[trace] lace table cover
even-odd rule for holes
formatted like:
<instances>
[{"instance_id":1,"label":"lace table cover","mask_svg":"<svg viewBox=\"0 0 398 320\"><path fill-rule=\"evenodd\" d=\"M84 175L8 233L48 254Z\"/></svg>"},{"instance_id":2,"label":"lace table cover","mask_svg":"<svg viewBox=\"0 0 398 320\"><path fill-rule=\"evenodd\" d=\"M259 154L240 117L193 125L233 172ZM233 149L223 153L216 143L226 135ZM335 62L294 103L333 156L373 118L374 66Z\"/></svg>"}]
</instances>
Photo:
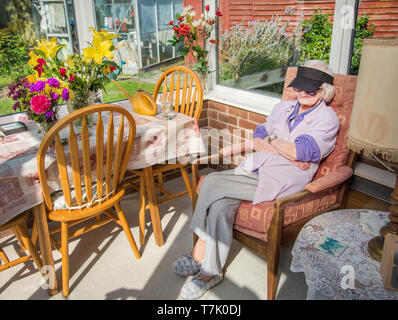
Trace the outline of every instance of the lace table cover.
<instances>
[{"instance_id":1,"label":"lace table cover","mask_svg":"<svg viewBox=\"0 0 398 320\"><path fill-rule=\"evenodd\" d=\"M388 212L383 212L371 210L353 209L348 209L329 212L316 217L308 222L299 233L292 250L293 259L290 268L292 272L304 272L308 286L307 299L324 300L328 299L343 300L360 300L364 299L383 300L398 299L398 291L386 290L383 285L380 273L380 262L372 259L367 250L368 241L376 235L380 227L386 223ZM347 245L344 251L338 257L315 248L315 244L325 236L335 239ZM345 276L349 274L343 266L352 266L355 274L354 289L343 289L342 282L347 284Z\"/></svg>"}]
</instances>

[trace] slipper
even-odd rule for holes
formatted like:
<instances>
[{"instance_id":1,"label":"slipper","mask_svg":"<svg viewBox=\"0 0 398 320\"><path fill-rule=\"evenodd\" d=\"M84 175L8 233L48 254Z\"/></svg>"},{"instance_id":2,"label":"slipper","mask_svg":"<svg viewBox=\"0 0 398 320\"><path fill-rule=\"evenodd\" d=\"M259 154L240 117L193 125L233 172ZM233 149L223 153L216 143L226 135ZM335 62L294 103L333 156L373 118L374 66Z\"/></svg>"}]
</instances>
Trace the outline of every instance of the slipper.
<instances>
[{"instance_id":1,"label":"slipper","mask_svg":"<svg viewBox=\"0 0 398 320\"><path fill-rule=\"evenodd\" d=\"M172 267L174 272L179 275L184 276L195 274L201 269L201 263L196 263L188 251L187 253L179 258L174 262Z\"/></svg>"},{"instance_id":2,"label":"slipper","mask_svg":"<svg viewBox=\"0 0 398 320\"><path fill-rule=\"evenodd\" d=\"M181 290L181 297L185 300L192 300L197 299L207 292L208 290L216 285L220 282L221 282L223 278L223 274L222 273L205 282L200 276L200 272L198 274L185 284Z\"/></svg>"}]
</instances>

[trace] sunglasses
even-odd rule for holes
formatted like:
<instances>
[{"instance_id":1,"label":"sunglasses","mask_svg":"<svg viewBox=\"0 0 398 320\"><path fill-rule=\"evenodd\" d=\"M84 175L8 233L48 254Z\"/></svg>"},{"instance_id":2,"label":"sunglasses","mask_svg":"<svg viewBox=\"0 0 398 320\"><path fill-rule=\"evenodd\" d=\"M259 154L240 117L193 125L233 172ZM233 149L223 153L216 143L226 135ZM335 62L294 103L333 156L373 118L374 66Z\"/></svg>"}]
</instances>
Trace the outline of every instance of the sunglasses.
<instances>
[{"instance_id":1,"label":"sunglasses","mask_svg":"<svg viewBox=\"0 0 398 320\"><path fill-rule=\"evenodd\" d=\"M311 96L315 96L317 93L319 89L317 89L310 91L301 90L301 89L295 87L293 88L295 92L299 92L304 91L309 95Z\"/></svg>"}]
</instances>

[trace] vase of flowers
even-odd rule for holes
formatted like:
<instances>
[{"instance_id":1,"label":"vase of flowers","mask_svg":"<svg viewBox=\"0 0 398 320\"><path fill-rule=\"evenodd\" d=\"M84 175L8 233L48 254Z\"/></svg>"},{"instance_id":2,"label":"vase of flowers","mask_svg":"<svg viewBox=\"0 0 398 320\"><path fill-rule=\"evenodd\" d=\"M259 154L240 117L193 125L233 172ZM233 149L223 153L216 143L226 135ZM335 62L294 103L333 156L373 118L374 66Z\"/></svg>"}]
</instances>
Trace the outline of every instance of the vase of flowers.
<instances>
[{"instance_id":1,"label":"vase of flowers","mask_svg":"<svg viewBox=\"0 0 398 320\"><path fill-rule=\"evenodd\" d=\"M214 70L210 71L208 57L212 45L218 42L214 39L209 39L212 31L216 22L216 16L223 16L219 9L216 10L214 17L209 14L210 7L206 4L205 8L205 12L201 14L199 18L195 20L196 13L190 5L184 8L181 14L177 13L174 20L170 21L169 24L172 28L174 32L172 40L168 40L173 46L177 46L180 42L183 45L182 50L182 55L185 56L190 52L196 62L193 66L193 70L199 72L206 94L207 88L206 80L208 73L216 71Z\"/></svg>"},{"instance_id":2,"label":"vase of flowers","mask_svg":"<svg viewBox=\"0 0 398 320\"><path fill-rule=\"evenodd\" d=\"M119 37L106 31L98 31L93 28L89 28L93 33L92 39L88 47L84 48L82 56L76 53L67 55L65 59L59 59L57 54L64 45L58 45L55 38L48 40L42 39L30 54L31 59L29 63L36 72L41 72L47 75L55 76L60 79L66 82L73 93L73 97L68 101L68 109L70 113L95 103L95 98L100 90L105 90L106 84L110 82L111 75L119 66L112 61L114 46L111 39Z\"/></svg>"},{"instance_id":3,"label":"vase of flowers","mask_svg":"<svg viewBox=\"0 0 398 320\"><path fill-rule=\"evenodd\" d=\"M12 98L15 102L13 109L15 110L26 111L28 118L36 122L40 128L40 131L45 135L51 127L58 119L58 113L59 105L68 101L73 97L73 93L69 88L67 83L61 80L54 78L48 78L41 77L39 78L35 75L29 75L26 77L18 80L10 84L8 96Z\"/></svg>"}]
</instances>

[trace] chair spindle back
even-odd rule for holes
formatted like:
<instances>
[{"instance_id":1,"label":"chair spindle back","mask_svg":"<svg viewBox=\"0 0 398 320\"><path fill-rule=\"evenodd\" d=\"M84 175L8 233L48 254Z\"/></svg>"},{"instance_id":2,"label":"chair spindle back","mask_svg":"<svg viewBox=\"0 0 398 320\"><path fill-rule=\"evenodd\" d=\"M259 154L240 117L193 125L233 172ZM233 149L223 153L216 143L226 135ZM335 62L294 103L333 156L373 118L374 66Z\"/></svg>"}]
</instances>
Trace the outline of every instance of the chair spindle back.
<instances>
[{"instance_id":1,"label":"chair spindle back","mask_svg":"<svg viewBox=\"0 0 398 320\"><path fill-rule=\"evenodd\" d=\"M74 205L80 207L92 202L93 198L92 182L96 182L97 199L101 199L111 194L122 181L133 146L135 138L136 128L134 119L128 111L118 106L107 104L100 104L87 107L74 112L57 122L47 133L39 147L38 156L38 163L39 177L46 206L50 210L54 210L45 169L45 158L51 143L55 140L55 153L63 194L67 207L72 209ZM90 114L98 114L97 123L95 129L95 138L96 146L90 151L89 129L87 119ZM69 127L68 142L72 176L68 175L68 167L66 154L60 136L60 131ZM81 148L79 148L79 140L73 124L76 120L81 121ZM106 142L104 135L104 112L110 112L107 128ZM115 115L120 116L119 124L116 141L114 143L115 125ZM95 171L96 181L92 181L92 166L94 162L91 157L95 152ZM126 142L124 137L125 125L127 119L129 129ZM74 188L76 204L72 203L72 192ZM82 173L84 177L85 191L82 187ZM104 141L106 145L106 154L104 154ZM104 177L104 160L106 163ZM71 186L70 180L74 181ZM81 152L82 157L78 156Z\"/></svg>"}]
</instances>

